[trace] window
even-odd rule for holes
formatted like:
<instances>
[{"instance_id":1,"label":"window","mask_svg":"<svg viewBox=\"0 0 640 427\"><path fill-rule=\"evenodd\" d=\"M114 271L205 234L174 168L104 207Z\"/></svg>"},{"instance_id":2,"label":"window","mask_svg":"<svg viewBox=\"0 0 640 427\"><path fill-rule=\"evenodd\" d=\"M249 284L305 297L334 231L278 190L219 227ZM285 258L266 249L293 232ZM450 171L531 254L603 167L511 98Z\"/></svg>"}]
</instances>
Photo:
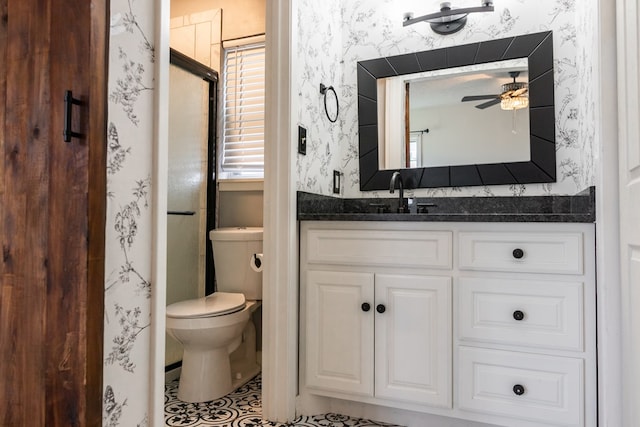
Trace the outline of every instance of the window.
<instances>
[{"instance_id":1,"label":"window","mask_svg":"<svg viewBox=\"0 0 640 427\"><path fill-rule=\"evenodd\" d=\"M409 158L407 163L409 168L413 168L422 167L421 158L421 149L422 145L423 133L410 132L409 149Z\"/></svg>"},{"instance_id":2,"label":"window","mask_svg":"<svg viewBox=\"0 0 640 427\"><path fill-rule=\"evenodd\" d=\"M264 105L265 83L265 45L262 41L250 44L231 46L225 46L224 52L223 77L223 97L222 104L223 126L221 149L220 178L262 178L264 167Z\"/></svg>"}]
</instances>

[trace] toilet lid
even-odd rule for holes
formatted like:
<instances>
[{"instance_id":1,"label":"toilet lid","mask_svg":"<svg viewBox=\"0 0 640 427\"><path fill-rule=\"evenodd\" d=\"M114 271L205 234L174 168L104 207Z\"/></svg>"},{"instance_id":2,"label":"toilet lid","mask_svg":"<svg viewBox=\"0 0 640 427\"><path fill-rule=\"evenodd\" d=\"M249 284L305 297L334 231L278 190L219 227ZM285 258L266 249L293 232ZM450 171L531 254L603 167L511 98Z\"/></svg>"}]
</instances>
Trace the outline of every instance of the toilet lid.
<instances>
[{"instance_id":1,"label":"toilet lid","mask_svg":"<svg viewBox=\"0 0 640 427\"><path fill-rule=\"evenodd\" d=\"M208 296L201 298L183 301L171 304L166 309L166 313L168 317L177 318L195 318L219 316L232 313L241 310L245 305L245 296L241 293L234 293L216 292Z\"/></svg>"}]
</instances>

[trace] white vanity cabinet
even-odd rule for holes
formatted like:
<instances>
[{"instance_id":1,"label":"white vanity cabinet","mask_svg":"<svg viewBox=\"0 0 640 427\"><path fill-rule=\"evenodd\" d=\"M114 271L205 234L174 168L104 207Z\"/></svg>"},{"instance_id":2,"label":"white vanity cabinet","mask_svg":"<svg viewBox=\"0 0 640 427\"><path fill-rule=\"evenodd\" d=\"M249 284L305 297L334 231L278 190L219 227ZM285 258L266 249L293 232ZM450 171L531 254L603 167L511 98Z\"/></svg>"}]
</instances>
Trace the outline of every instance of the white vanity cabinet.
<instances>
[{"instance_id":1,"label":"white vanity cabinet","mask_svg":"<svg viewBox=\"0 0 640 427\"><path fill-rule=\"evenodd\" d=\"M442 349L451 349L451 279L447 277L434 277L309 270L307 274L306 311L306 385L320 390L350 393L373 397L447 407L451 405L451 353Z\"/></svg>"},{"instance_id":2,"label":"white vanity cabinet","mask_svg":"<svg viewBox=\"0 0 640 427\"><path fill-rule=\"evenodd\" d=\"M451 233L389 233L385 231L341 230L338 234L333 230L314 230L307 233L303 287L302 298L304 302L302 307L305 329L305 386L320 394L335 395L345 393L362 397L445 407L451 407L451 277L422 274L407 274L376 268L376 265L400 262L406 266L410 265L449 269L451 264L450 253Z\"/></svg>"},{"instance_id":3,"label":"white vanity cabinet","mask_svg":"<svg viewBox=\"0 0 640 427\"><path fill-rule=\"evenodd\" d=\"M300 340L301 394L355 401L390 409L388 421L393 421L393 411L408 410L421 426L420 412L502 426L542 427L547 426L596 427L597 421L595 282L595 245L593 224L559 223L385 222L302 221L300 231Z\"/></svg>"}]
</instances>

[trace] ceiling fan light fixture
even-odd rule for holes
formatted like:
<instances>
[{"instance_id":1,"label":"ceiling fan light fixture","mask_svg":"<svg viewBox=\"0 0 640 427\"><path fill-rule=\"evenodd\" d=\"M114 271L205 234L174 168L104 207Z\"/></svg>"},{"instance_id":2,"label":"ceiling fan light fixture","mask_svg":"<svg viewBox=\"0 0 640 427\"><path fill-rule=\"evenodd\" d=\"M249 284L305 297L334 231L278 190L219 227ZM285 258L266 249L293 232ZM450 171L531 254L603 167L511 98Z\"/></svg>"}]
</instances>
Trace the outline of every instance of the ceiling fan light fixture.
<instances>
[{"instance_id":1,"label":"ceiling fan light fixture","mask_svg":"<svg viewBox=\"0 0 640 427\"><path fill-rule=\"evenodd\" d=\"M525 88L525 92L528 87L527 83L523 82L514 82L516 81L508 83L502 85L502 97L509 96L514 92L521 91Z\"/></svg>"},{"instance_id":2,"label":"ceiling fan light fixture","mask_svg":"<svg viewBox=\"0 0 640 427\"><path fill-rule=\"evenodd\" d=\"M528 84L523 82L515 82L515 76L514 78L514 82L503 84L502 87L501 102L500 102L502 110L516 110L526 108L528 107L529 103L527 92L528 90Z\"/></svg>"},{"instance_id":3,"label":"ceiling fan light fixture","mask_svg":"<svg viewBox=\"0 0 640 427\"><path fill-rule=\"evenodd\" d=\"M529 103L528 97L525 95L519 95L521 96L502 98L500 104L502 110L516 110L526 108L528 107Z\"/></svg>"}]
</instances>

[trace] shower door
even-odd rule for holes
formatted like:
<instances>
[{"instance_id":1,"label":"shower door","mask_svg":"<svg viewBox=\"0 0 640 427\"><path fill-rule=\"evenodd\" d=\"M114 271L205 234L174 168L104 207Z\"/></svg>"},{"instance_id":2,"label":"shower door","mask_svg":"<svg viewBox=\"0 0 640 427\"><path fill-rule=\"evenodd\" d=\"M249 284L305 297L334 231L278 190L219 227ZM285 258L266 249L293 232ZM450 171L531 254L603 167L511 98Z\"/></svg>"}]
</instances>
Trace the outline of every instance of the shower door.
<instances>
[{"instance_id":1,"label":"shower door","mask_svg":"<svg viewBox=\"0 0 640 427\"><path fill-rule=\"evenodd\" d=\"M214 152L215 99L217 76L216 72L172 49L171 57L169 88L169 122L167 242L167 304L204 296L208 261L211 257L207 231L213 227L215 184L213 180ZM182 346L167 334L165 362L167 366L177 363L182 359Z\"/></svg>"}]
</instances>

